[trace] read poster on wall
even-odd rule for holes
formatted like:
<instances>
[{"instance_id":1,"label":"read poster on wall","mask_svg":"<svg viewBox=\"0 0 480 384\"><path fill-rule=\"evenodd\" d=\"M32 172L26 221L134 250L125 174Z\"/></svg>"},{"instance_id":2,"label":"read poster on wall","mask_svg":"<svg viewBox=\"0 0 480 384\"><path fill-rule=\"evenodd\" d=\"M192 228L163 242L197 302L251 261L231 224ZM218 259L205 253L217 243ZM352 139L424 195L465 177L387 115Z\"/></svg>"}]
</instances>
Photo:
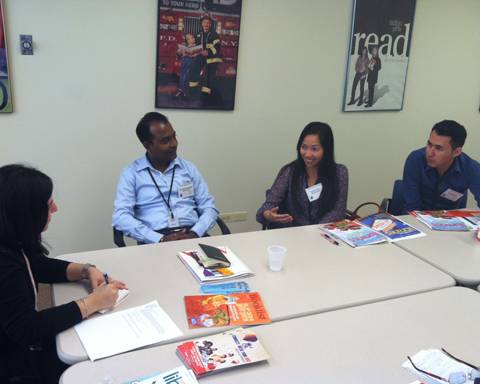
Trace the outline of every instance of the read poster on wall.
<instances>
[{"instance_id":1,"label":"read poster on wall","mask_svg":"<svg viewBox=\"0 0 480 384\"><path fill-rule=\"evenodd\" d=\"M0 0L0 112L12 112L11 94L8 70L7 45L6 47L5 29L2 0Z\"/></svg>"},{"instance_id":2,"label":"read poster on wall","mask_svg":"<svg viewBox=\"0 0 480 384\"><path fill-rule=\"evenodd\" d=\"M241 0L189 0L158 0L158 25L155 108L205 109L212 110L234 110L240 30Z\"/></svg>"},{"instance_id":3,"label":"read poster on wall","mask_svg":"<svg viewBox=\"0 0 480 384\"><path fill-rule=\"evenodd\" d=\"M403 104L413 29L416 0L354 0L354 7L343 107L343 111L402 110Z\"/></svg>"}]
</instances>

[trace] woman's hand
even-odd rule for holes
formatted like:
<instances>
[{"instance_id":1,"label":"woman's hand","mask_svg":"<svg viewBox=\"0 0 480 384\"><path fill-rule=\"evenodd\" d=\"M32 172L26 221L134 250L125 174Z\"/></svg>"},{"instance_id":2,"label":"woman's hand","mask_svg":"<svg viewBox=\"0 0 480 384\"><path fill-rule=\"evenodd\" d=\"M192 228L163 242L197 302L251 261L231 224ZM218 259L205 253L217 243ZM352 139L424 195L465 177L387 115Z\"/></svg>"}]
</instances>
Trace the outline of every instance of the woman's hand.
<instances>
[{"instance_id":1,"label":"woman's hand","mask_svg":"<svg viewBox=\"0 0 480 384\"><path fill-rule=\"evenodd\" d=\"M109 284L102 283L92 294L88 296L83 299L77 301L84 319L85 318L100 310L110 308L114 306L118 297L118 289L125 289L125 284L119 281L114 281Z\"/></svg>"},{"instance_id":2,"label":"woman's hand","mask_svg":"<svg viewBox=\"0 0 480 384\"><path fill-rule=\"evenodd\" d=\"M87 272L87 277L90 281L92 286L92 291L95 291L101 284L105 283L105 279L104 275L101 271L96 268L92 267L90 267ZM124 283L120 281L116 281L110 277L109 278L109 283L113 283L115 282L119 283L119 288L117 289L127 289L125 283Z\"/></svg>"},{"instance_id":3,"label":"woman's hand","mask_svg":"<svg viewBox=\"0 0 480 384\"><path fill-rule=\"evenodd\" d=\"M263 212L263 215L265 219L273 223L285 224L290 223L293 221L293 217L288 214L278 214L279 207L277 206L271 210L267 210Z\"/></svg>"}]
</instances>

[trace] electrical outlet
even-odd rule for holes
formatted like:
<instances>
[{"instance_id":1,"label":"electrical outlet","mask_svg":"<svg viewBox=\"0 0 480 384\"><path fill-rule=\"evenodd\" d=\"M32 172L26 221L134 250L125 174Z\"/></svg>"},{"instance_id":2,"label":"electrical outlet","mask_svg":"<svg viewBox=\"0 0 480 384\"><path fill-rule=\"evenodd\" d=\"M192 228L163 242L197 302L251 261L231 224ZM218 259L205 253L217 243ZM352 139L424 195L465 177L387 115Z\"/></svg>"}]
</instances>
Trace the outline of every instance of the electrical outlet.
<instances>
[{"instance_id":1,"label":"electrical outlet","mask_svg":"<svg viewBox=\"0 0 480 384\"><path fill-rule=\"evenodd\" d=\"M233 220L231 221L247 221L247 212L237 212L233 214Z\"/></svg>"},{"instance_id":2,"label":"electrical outlet","mask_svg":"<svg viewBox=\"0 0 480 384\"><path fill-rule=\"evenodd\" d=\"M234 221L233 218L233 213L222 213L224 214L220 214L219 217L225 222L230 222Z\"/></svg>"}]
</instances>

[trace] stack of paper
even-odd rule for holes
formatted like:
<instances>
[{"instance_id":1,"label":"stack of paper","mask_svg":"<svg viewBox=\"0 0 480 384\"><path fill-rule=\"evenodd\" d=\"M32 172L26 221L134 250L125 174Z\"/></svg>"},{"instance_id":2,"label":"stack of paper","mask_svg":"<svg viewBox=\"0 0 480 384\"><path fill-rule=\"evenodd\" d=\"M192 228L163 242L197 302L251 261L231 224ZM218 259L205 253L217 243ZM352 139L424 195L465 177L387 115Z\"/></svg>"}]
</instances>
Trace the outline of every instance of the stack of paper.
<instances>
[{"instance_id":1,"label":"stack of paper","mask_svg":"<svg viewBox=\"0 0 480 384\"><path fill-rule=\"evenodd\" d=\"M159 305L157 301L153 301L145 305L123 311L113 313L100 317L91 318L75 325L75 329L91 361L157 343L183 335L181 331Z\"/></svg>"},{"instance_id":2,"label":"stack of paper","mask_svg":"<svg viewBox=\"0 0 480 384\"><path fill-rule=\"evenodd\" d=\"M250 330L240 328L220 334L209 336L199 339L187 342L177 347L177 352L187 366L192 369L197 377L229 369L238 366L266 360L270 357L258 340L257 336Z\"/></svg>"}]
</instances>

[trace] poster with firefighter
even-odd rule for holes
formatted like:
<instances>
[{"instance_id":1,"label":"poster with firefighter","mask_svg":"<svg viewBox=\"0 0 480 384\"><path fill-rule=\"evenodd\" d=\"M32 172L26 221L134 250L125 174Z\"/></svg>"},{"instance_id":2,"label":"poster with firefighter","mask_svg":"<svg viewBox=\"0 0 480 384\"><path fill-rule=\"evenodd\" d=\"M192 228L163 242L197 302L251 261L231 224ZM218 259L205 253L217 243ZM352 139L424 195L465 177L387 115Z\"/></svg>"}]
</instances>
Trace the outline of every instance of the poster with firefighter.
<instances>
[{"instance_id":1,"label":"poster with firefighter","mask_svg":"<svg viewBox=\"0 0 480 384\"><path fill-rule=\"evenodd\" d=\"M169 108L223 110L234 110L240 28L241 6L242 0L158 0L158 27L155 108Z\"/></svg>"},{"instance_id":2,"label":"poster with firefighter","mask_svg":"<svg viewBox=\"0 0 480 384\"><path fill-rule=\"evenodd\" d=\"M401 110L403 105L413 28L416 0L355 0L348 60L343 107L343 111Z\"/></svg>"}]
</instances>

